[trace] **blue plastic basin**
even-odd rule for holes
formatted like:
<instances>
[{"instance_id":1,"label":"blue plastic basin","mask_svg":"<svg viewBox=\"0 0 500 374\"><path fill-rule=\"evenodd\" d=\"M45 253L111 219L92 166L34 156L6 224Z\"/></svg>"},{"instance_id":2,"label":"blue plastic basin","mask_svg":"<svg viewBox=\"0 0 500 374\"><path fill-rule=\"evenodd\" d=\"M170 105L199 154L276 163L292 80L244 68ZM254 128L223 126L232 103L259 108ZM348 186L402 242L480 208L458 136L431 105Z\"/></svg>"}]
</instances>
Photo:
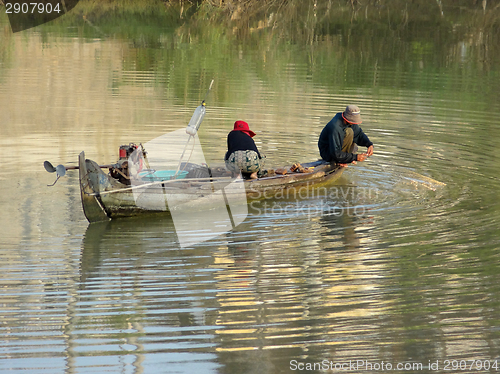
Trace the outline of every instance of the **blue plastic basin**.
<instances>
[{"instance_id":1,"label":"blue plastic basin","mask_svg":"<svg viewBox=\"0 0 500 374\"><path fill-rule=\"evenodd\" d=\"M153 172L149 171L144 172L140 172L139 175L144 181L151 182L164 181L173 179L174 176L176 172L175 170L158 170ZM188 173L187 171L179 171L175 179L181 179L185 178Z\"/></svg>"}]
</instances>

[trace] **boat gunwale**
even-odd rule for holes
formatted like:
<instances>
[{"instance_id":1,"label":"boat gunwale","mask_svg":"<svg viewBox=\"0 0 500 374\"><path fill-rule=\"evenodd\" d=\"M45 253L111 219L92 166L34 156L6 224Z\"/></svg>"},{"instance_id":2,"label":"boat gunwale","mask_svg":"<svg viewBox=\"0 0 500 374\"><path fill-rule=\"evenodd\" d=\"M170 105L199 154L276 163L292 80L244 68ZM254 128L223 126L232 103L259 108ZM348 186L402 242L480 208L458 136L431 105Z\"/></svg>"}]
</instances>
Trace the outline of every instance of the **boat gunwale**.
<instances>
[{"instance_id":1,"label":"boat gunwale","mask_svg":"<svg viewBox=\"0 0 500 374\"><path fill-rule=\"evenodd\" d=\"M273 187L286 186L290 184L299 183L311 180L315 180L334 173L344 167L330 164L323 164L320 166L331 167L325 171L326 170L319 170L306 173L293 173L263 177L256 179L244 180L245 186L247 188L269 188ZM86 195L91 196L100 196L119 193L124 193L143 188L157 186L164 188L166 184L179 183L187 183L196 182L201 184L205 183L207 184L221 182L228 180L235 180L235 178L229 177L207 177L205 178L186 178L152 182L130 186L122 184L113 179L115 186L119 186L121 187L105 191L95 191L92 193L85 192ZM283 182L278 184L266 183L268 181L272 182L276 181ZM107 174L103 173L110 180L113 178ZM86 161L93 161L88 159Z\"/></svg>"}]
</instances>

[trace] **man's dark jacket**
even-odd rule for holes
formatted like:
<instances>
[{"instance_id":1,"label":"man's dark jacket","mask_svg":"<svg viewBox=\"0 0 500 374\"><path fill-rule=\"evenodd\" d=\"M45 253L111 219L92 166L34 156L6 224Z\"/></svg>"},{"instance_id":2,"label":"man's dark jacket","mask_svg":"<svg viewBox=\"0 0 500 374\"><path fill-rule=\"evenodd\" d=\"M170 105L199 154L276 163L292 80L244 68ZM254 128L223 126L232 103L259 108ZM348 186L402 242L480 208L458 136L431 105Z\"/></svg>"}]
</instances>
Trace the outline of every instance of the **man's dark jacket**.
<instances>
[{"instance_id":1,"label":"man's dark jacket","mask_svg":"<svg viewBox=\"0 0 500 374\"><path fill-rule=\"evenodd\" d=\"M345 163L350 163L357 160L357 154L342 152L342 147L345 135L345 129L351 127L354 134L353 142L360 146L370 147L373 144L357 124L345 124L342 117L342 112L335 115L332 119L323 129L319 138L318 145L321 157L328 162Z\"/></svg>"}]
</instances>

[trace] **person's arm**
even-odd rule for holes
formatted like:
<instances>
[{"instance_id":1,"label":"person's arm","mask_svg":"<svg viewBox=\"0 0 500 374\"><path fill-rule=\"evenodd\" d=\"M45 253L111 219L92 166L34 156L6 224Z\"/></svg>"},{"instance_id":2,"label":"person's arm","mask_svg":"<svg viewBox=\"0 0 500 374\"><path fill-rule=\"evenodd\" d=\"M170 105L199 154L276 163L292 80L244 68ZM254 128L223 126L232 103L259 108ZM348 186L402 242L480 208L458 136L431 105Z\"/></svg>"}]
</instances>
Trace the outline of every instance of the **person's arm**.
<instances>
[{"instance_id":1,"label":"person's arm","mask_svg":"<svg viewBox=\"0 0 500 374\"><path fill-rule=\"evenodd\" d=\"M356 125L353 125L352 128L353 128L354 136L354 143L358 144L358 145L367 147L367 152L364 154L367 157L358 157L356 161L364 161L368 156L369 158L372 154L373 156L373 151L374 149L373 144L368 137L363 131L360 126ZM360 154L357 155L360 156Z\"/></svg>"}]
</instances>

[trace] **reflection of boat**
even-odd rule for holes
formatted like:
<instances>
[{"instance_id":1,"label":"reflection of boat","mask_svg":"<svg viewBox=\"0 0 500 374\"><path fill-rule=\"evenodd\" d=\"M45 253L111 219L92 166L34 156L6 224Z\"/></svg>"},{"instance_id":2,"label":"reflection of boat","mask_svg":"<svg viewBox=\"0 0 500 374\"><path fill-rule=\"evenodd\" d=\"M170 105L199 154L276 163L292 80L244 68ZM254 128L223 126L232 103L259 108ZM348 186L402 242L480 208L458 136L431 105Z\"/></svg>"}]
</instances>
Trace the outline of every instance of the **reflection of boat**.
<instances>
[{"instance_id":1,"label":"reflection of boat","mask_svg":"<svg viewBox=\"0 0 500 374\"><path fill-rule=\"evenodd\" d=\"M125 258L133 263L135 258L138 262L147 251L150 261L159 263L159 259L165 259L165 248L172 248L178 249L177 240L172 219L166 216L160 217L150 216L152 217L140 217L123 220L114 220L99 222L88 226L83 237L80 268L81 272L80 278L81 288L89 287L87 280L99 274L98 268L104 264L115 263L116 258ZM109 271L114 271L113 266L109 266ZM159 251L154 251L155 247Z\"/></svg>"},{"instance_id":2,"label":"reflection of boat","mask_svg":"<svg viewBox=\"0 0 500 374\"><path fill-rule=\"evenodd\" d=\"M79 157L80 188L83 208L85 215L90 222L104 221L118 217L123 217L172 211L176 209L203 209L208 210L216 205L222 195L227 206L236 200L242 195L244 203L248 199L255 199L262 196L269 197L286 189L315 185L336 180L341 176L344 167L320 161L303 164L304 172L291 172L288 168L286 174L278 174L272 173L258 179L246 180L231 178L231 173L222 168L214 168L210 169L206 166L192 163L186 163L181 167L184 172L181 178L158 180L154 178L143 178L133 184L123 180L124 172L115 173L111 169L109 174L104 173L99 165L91 160L86 159L83 151Z\"/></svg>"}]
</instances>

